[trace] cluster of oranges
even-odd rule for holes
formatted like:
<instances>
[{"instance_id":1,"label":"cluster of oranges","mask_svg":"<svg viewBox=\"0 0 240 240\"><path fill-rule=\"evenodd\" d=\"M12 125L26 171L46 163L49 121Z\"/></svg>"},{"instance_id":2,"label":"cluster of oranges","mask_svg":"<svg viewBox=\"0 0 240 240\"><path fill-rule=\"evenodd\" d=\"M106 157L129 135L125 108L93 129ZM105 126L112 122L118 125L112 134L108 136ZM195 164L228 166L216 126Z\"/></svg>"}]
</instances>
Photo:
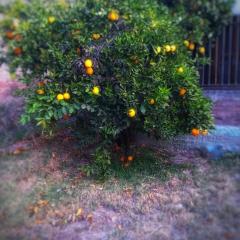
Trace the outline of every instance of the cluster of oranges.
<instances>
[{"instance_id":1,"label":"cluster of oranges","mask_svg":"<svg viewBox=\"0 0 240 240\"><path fill-rule=\"evenodd\" d=\"M14 34L14 32L12 31L7 31L6 34L5 33L7 39L12 40L20 41L22 38L23 37L19 34ZM13 50L14 55L16 56L20 56L22 53L22 48L20 47L15 47Z\"/></svg>"},{"instance_id":2,"label":"cluster of oranges","mask_svg":"<svg viewBox=\"0 0 240 240\"><path fill-rule=\"evenodd\" d=\"M85 60L84 63L85 70L87 75L92 76L94 74L93 61L89 58ZM101 90L100 86L93 86L92 90L91 91L93 95L99 96L101 92Z\"/></svg>"},{"instance_id":3,"label":"cluster of oranges","mask_svg":"<svg viewBox=\"0 0 240 240\"><path fill-rule=\"evenodd\" d=\"M166 44L168 45L164 45L163 47L158 46L154 48L154 50L157 55L161 53L175 53L177 49L177 46L173 44L174 45L172 45Z\"/></svg>"},{"instance_id":4,"label":"cluster of oranges","mask_svg":"<svg viewBox=\"0 0 240 240\"><path fill-rule=\"evenodd\" d=\"M94 73L93 65L93 61L91 59L87 59L84 61L84 65L85 69L87 75L92 76Z\"/></svg>"},{"instance_id":5,"label":"cluster of oranges","mask_svg":"<svg viewBox=\"0 0 240 240\"><path fill-rule=\"evenodd\" d=\"M123 166L128 167L130 163L134 160L134 156L132 155L124 156L126 155L122 155L120 157L120 161L125 165ZM121 147L117 144L115 144L113 150L115 152L121 152Z\"/></svg>"},{"instance_id":6,"label":"cluster of oranges","mask_svg":"<svg viewBox=\"0 0 240 240\"><path fill-rule=\"evenodd\" d=\"M202 130L195 128L193 128L191 132L194 137L198 137L200 134L204 136L208 135L208 130Z\"/></svg>"},{"instance_id":7,"label":"cluster of oranges","mask_svg":"<svg viewBox=\"0 0 240 240\"><path fill-rule=\"evenodd\" d=\"M70 100L71 96L68 92L64 92L66 93L61 94L63 93L59 93L57 96L57 100L59 101L66 100Z\"/></svg>"},{"instance_id":8,"label":"cluster of oranges","mask_svg":"<svg viewBox=\"0 0 240 240\"><path fill-rule=\"evenodd\" d=\"M165 45L164 48L164 52L169 53L175 53L177 49L177 46L175 45Z\"/></svg>"},{"instance_id":9,"label":"cluster of oranges","mask_svg":"<svg viewBox=\"0 0 240 240\"><path fill-rule=\"evenodd\" d=\"M195 43L194 43L190 41L186 40L185 39L184 44L190 51L194 51L196 48L196 47ZM206 50L205 47L201 46L198 48L198 52L202 55L205 55Z\"/></svg>"},{"instance_id":10,"label":"cluster of oranges","mask_svg":"<svg viewBox=\"0 0 240 240\"><path fill-rule=\"evenodd\" d=\"M40 88L36 90L36 92L38 95L42 95L45 94L45 90L41 87L44 87L46 83L46 81L39 81L37 84L37 86Z\"/></svg>"},{"instance_id":11,"label":"cluster of oranges","mask_svg":"<svg viewBox=\"0 0 240 240\"><path fill-rule=\"evenodd\" d=\"M120 159L121 163L122 162L124 167L128 167L130 164L134 159L135 158L131 155L127 156L121 156Z\"/></svg>"},{"instance_id":12,"label":"cluster of oranges","mask_svg":"<svg viewBox=\"0 0 240 240\"><path fill-rule=\"evenodd\" d=\"M86 59L84 62L85 71L88 76L92 76L94 74L93 61L90 59ZM118 21L120 17L118 11L114 10L113 10L108 13L108 20L113 22ZM69 100L71 97L69 93L67 92L65 93L59 93L56 98L57 98L58 101L67 100ZM100 95L101 90L99 86L94 86L92 89L92 94L95 95ZM56 17L52 16L49 16L47 20L49 24L52 24L56 22ZM99 33L95 33L92 35L92 39L94 40L98 40L102 37L101 36ZM18 56L22 53L22 49L20 48L15 48L14 50L14 54ZM8 38L9 39L14 39L14 34L11 32L7 32L6 35ZM37 94L42 95L45 93L44 89L39 89L35 92L37 92ZM77 48L77 54L80 55L81 53L81 49L79 48Z\"/></svg>"}]
</instances>

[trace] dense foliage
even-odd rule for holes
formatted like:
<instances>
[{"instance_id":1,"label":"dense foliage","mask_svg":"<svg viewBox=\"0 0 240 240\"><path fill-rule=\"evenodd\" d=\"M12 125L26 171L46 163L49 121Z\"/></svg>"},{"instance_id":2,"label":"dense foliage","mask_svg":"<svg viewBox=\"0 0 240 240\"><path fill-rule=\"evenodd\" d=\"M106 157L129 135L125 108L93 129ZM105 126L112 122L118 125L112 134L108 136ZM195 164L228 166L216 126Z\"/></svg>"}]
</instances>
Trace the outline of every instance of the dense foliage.
<instances>
[{"instance_id":1,"label":"dense foliage","mask_svg":"<svg viewBox=\"0 0 240 240\"><path fill-rule=\"evenodd\" d=\"M169 13L168 8L154 0L135 0L111 1L90 0L80 1L70 4L65 1L46 3L49 1L32 1L28 5L19 1L8 10L8 15L2 23L2 31L5 43L8 47L4 59L9 64L12 71L21 70L21 80L28 86L22 93L26 100L26 108L22 120L22 124L33 120L47 131L51 131L59 120L74 117L80 125L90 129L101 141L101 146L97 150L98 155L108 156L105 164L102 157L95 156L105 169L109 162L109 155L105 150L115 142L124 146L122 161L132 161L130 142L135 132L141 131L160 138L168 138L181 134L191 133L196 136L207 133L207 129L212 128L211 103L203 95L198 83L198 72L195 66L195 61L186 47L185 30L177 23L177 19ZM203 58L204 51L199 51L199 57Z\"/></svg>"},{"instance_id":2,"label":"dense foliage","mask_svg":"<svg viewBox=\"0 0 240 240\"><path fill-rule=\"evenodd\" d=\"M192 41L196 43L201 44L206 43L210 39L220 33L224 26L228 24L231 16L231 12L234 0L211 0L213 1L205 0L159 0L159 2L164 2L164 4L168 6L173 14L178 16L179 23L186 29L186 37Z\"/></svg>"}]
</instances>

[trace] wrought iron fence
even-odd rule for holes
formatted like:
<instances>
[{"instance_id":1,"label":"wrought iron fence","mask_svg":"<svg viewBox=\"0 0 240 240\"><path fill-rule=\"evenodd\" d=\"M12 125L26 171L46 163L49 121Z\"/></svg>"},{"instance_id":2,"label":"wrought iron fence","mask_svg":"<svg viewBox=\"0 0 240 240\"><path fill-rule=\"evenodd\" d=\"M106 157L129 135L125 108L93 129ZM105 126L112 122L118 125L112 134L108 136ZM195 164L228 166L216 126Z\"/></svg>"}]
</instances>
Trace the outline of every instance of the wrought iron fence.
<instances>
[{"instance_id":1,"label":"wrought iron fence","mask_svg":"<svg viewBox=\"0 0 240 240\"><path fill-rule=\"evenodd\" d=\"M222 34L216 39L208 44L206 48L206 55L211 59L211 63L212 64L200 67L200 84L205 88L220 88L225 89L229 88L233 89L237 88L240 89L240 16L234 16L231 21L230 25L224 28Z\"/></svg>"}]
</instances>

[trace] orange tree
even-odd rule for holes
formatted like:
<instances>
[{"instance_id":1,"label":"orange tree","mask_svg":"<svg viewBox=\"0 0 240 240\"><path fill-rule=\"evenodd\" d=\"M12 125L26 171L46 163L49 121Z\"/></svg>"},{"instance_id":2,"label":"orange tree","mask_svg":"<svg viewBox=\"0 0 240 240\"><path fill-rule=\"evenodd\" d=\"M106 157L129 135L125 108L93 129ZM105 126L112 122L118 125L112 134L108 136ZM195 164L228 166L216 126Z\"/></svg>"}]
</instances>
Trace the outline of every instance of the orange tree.
<instances>
[{"instance_id":1,"label":"orange tree","mask_svg":"<svg viewBox=\"0 0 240 240\"><path fill-rule=\"evenodd\" d=\"M100 140L95 156L95 169L101 169L101 175L105 172L110 161L112 144L116 144L117 150L122 148L121 159L124 162L133 160L131 142L135 133L140 131L158 138L169 138L177 135L191 133L195 136L206 134L208 129L212 128L211 103L203 95L198 83L198 72L192 59L183 42L185 33L183 29L169 13L167 8L154 0L108 1L90 0L85 2L79 1L70 4L62 1L50 3L35 1L25 4L19 2L9 9L9 13L14 12L15 19L7 17L2 24L5 42L8 46L8 50L5 56L5 60L10 66L11 70L21 69L21 80L28 86L22 93L26 100L26 108L21 120L24 124L30 121L34 121L46 131L51 131L60 120L71 117L76 120L79 125L91 130Z\"/></svg>"}]
</instances>

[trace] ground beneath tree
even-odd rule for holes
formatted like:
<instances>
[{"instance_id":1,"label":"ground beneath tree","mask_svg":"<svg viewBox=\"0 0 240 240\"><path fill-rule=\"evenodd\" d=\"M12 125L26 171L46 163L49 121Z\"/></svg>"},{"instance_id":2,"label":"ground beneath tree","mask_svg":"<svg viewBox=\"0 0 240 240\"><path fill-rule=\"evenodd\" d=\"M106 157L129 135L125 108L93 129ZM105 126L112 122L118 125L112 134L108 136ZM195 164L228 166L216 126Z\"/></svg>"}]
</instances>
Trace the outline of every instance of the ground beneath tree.
<instances>
[{"instance_id":1,"label":"ground beneath tree","mask_svg":"<svg viewBox=\"0 0 240 240\"><path fill-rule=\"evenodd\" d=\"M24 87L18 83L10 81L6 68L1 68L0 73L0 200L0 239L74 239L168 239L180 240L195 239L240 239L240 212L239 208L240 196L240 160L239 156L231 154L218 161L209 161L203 158L195 151L180 146L168 158L165 151L153 151L143 146L138 149L136 159L130 167L126 169L116 162L111 170L113 175L104 181L98 181L86 177L81 171L81 167L86 161L86 157L78 147L77 140L67 136L65 131L60 131L53 139L45 139L32 132L31 126L23 127L18 124L17 120L23 108L22 99L12 95L14 89ZM236 127L240 126L239 115L239 100L237 96L222 100L216 92L214 96L214 113L218 124Z\"/></svg>"}]
</instances>

